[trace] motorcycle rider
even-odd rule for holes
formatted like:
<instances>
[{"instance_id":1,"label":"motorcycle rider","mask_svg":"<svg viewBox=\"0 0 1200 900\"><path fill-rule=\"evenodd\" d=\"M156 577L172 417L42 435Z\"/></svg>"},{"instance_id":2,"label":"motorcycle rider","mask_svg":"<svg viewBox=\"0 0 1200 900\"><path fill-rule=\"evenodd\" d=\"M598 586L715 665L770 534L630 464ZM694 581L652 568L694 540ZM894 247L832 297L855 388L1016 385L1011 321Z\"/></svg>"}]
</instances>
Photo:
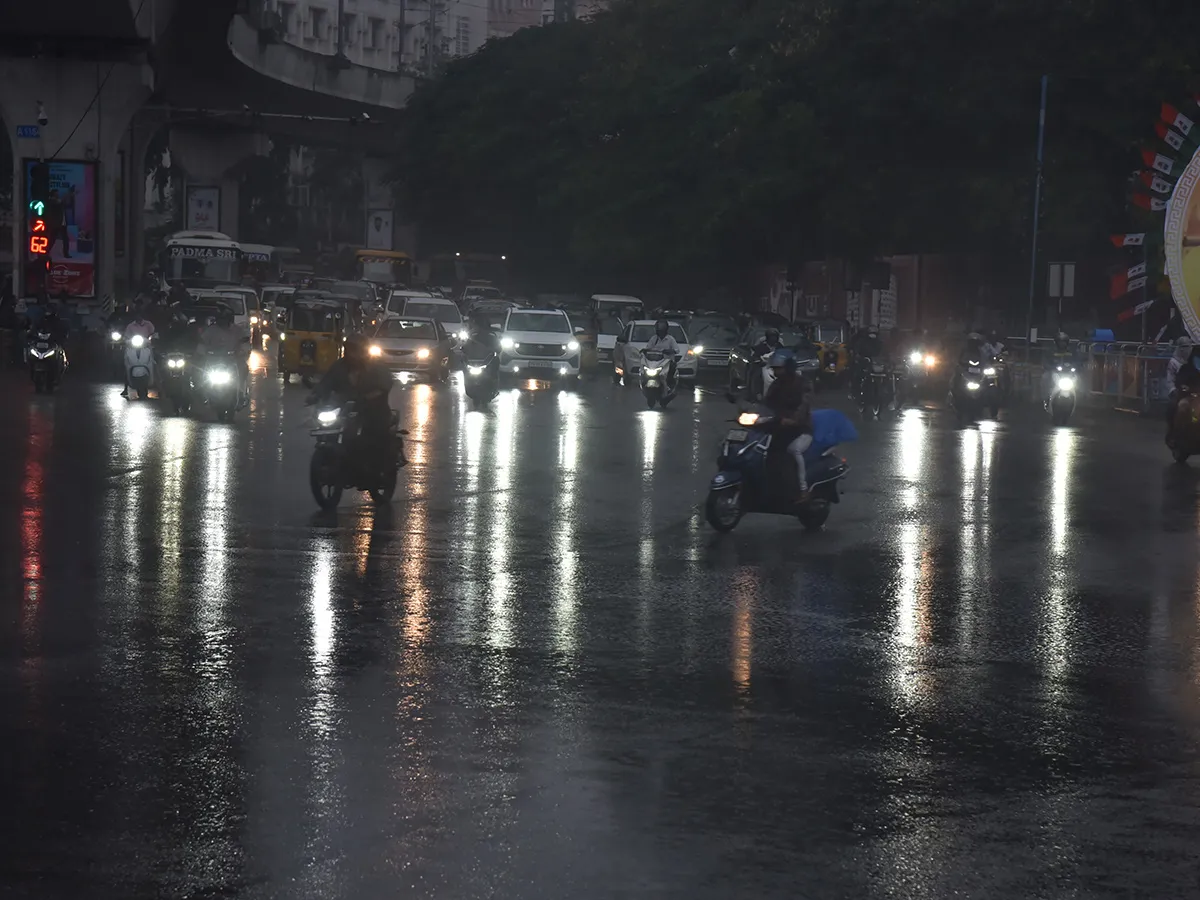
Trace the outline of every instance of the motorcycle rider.
<instances>
[{"instance_id":1,"label":"motorcycle rider","mask_svg":"<svg viewBox=\"0 0 1200 900\"><path fill-rule=\"evenodd\" d=\"M137 334L148 340L155 334L155 325L145 318L143 306L139 304L135 307L132 319L125 329L124 334L124 340L128 342ZM120 396L128 400L128 370L125 369L125 384Z\"/></svg>"},{"instance_id":2,"label":"motorcycle rider","mask_svg":"<svg viewBox=\"0 0 1200 900\"><path fill-rule=\"evenodd\" d=\"M781 337L778 328L772 327L768 327L765 331L762 339L757 343L753 349L756 356L765 362L774 352L782 347Z\"/></svg>"},{"instance_id":3,"label":"motorcycle rider","mask_svg":"<svg viewBox=\"0 0 1200 900\"><path fill-rule=\"evenodd\" d=\"M333 363L306 401L309 405L326 400L332 395L354 401L359 427L358 439L366 466L381 466L389 439L392 413L388 400L392 382L391 374L370 357L366 340L353 334L347 339L343 357ZM401 444L399 465L406 465L407 461Z\"/></svg>"},{"instance_id":4,"label":"motorcycle rider","mask_svg":"<svg viewBox=\"0 0 1200 900\"><path fill-rule=\"evenodd\" d=\"M797 372L797 362L793 353L785 348L774 351L769 360L774 379L765 396L764 403L779 419L772 445L784 447L794 462L798 477L798 491L795 502L804 503L809 499L804 452L812 445L813 435L811 410L809 400L811 389L804 377Z\"/></svg>"},{"instance_id":5,"label":"motorcycle rider","mask_svg":"<svg viewBox=\"0 0 1200 900\"><path fill-rule=\"evenodd\" d=\"M883 361L884 353L883 345L877 328L870 326L857 333L853 346L854 358L852 377L852 397L857 398L861 393L863 381L873 361Z\"/></svg>"},{"instance_id":6,"label":"motorcycle rider","mask_svg":"<svg viewBox=\"0 0 1200 900\"><path fill-rule=\"evenodd\" d=\"M1183 335L1176 340L1174 353L1168 363L1166 379L1170 390L1166 414L1167 429L1166 440L1168 444L1173 443L1174 421L1181 395L1181 389L1186 388L1194 390L1200 375L1192 361L1195 359L1196 350L1189 336Z\"/></svg>"},{"instance_id":7,"label":"motorcycle rider","mask_svg":"<svg viewBox=\"0 0 1200 900\"><path fill-rule=\"evenodd\" d=\"M669 361L668 380L673 389L676 382L676 371L678 359L680 354L677 342L669 333L669 322L664 318L659 318L655 324L655 332L646 345L645 350L662 352Z\"/></svg>"},{"instance_id":8,"label":"motorcycle rider","mask_svg":"<svg viewBox=\"0 0 1200 900\"><path fill-rule=\"evenodd\" d=\"M248 359L240 352L244 338L234 327L234 317L232 311L222 306L213 323L204 328L200 335L197 347L197 355L202 358L206 355L233 355L239 379L239 407L248 404Z\"/></svg>"}]
</instances>

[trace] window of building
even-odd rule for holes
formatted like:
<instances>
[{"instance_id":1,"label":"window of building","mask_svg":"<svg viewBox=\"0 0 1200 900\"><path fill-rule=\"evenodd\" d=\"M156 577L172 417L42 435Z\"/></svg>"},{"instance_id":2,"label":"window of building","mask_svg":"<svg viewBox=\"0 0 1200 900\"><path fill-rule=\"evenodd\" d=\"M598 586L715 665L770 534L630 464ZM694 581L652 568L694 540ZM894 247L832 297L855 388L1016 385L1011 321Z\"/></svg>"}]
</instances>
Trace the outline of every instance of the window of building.
<instances>
[{"instance_id":1,"label":"window of building","mask_svg":"<svg viewBox=\"0 0 1200 900\"><path fill-rule=\"evenodd\" d=\"M459 16L457 20L455 40L455 53L459 56L467 56L470 52L470 23L468 18L464 16Z\"/></svg>"},{"instance_id":2,"label":"window of building","mask_svg":"<svg viewBox=\"0 0 1200 900\"><path fill-rule=\"evenodd\" d=\"M294 36L296 31L297 25L295 10L295 3L289 2L282 2L278 4L279 23L280 31L285 36Z\"/></svg>"},{"instance_id":3,"label":"window of building","mask_svg":"<svg viewBox=\"0 0 1200 900\"><path fill-rule=\"evenodd\" d=\"M327 37L329 28L329 19L327 10L314 6L309 6L310 33L306 36L314 40L319 41L323 40Z\"/></svg>"},{"instance_id":4,"label":"window of building","mask_svg":"<svg viewBox=\"0 0 1200 900\"><path fill-rule=\"evenodd\" d=\"M368 27L366 47L377 50L385 48L384 20L372 17L368 21Z\"/></svg>"},{"instance_id":5,"label":"window of building","mask_svg":"<svg viewBox=\"0 0 1200 900\"><path fill-rule=\"evenodd\" d=\"M356 15L348 13L342 15L341 23L342 41L344 46L349 47L353 46L357 43L358 37L358 28Z\"/></svg>"}]
</instances>

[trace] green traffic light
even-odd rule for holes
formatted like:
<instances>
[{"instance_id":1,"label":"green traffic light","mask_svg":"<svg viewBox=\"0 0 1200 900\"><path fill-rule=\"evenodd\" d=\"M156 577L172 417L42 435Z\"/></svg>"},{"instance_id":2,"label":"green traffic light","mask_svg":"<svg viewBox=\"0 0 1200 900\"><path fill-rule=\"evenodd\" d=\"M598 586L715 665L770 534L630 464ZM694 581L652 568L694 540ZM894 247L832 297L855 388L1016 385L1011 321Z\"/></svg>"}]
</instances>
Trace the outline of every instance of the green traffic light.
<instances>
[{"instance_id":1,"label":"green traffic light","mask_svg":"<svg viewBox=\"0 0 1200 900\"><path fill-rule=\"evenodd\" d=\"M31 209L36 215L41 216L44 214L45 208L45 203L40 200L36 200L29 203Z\"/></svg>"}]
</instances>

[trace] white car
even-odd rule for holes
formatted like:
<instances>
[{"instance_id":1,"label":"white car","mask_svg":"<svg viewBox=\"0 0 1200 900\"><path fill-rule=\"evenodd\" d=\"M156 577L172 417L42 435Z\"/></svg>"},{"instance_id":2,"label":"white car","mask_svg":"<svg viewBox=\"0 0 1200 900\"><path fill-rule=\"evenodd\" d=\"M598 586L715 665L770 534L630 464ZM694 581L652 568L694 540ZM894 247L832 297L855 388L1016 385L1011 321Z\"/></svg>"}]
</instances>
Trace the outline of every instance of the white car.
<instances>
[{"instance_id":1,"label":"white car","mask_svg":"<svg viewBox=\"0 0 1200 900\"><path fill-rule=\"evenodd\" d=\"M597 355L600 363L612 363L615 346L625 321L644 315L643 302L638 298L626 295L594 294L590 299L589 304L597 324Z\"/></svg>"},{"instance_id":2,"label":"white car","mask_svg":"<svg viewBox=\"0 0 1200 900\"><path fill-rule=\"evenodd\" d=\"M399 316L407 318L432 319L440 323L450 336L455 350L467 339L468 335L462 315L457 304L447 299L410 291L393 291L388 304L385 318Z\"/></svg>"},{"instance_id":3,"label":"white car","mask_svg":"<svg viewBox=\"0 0 1200 900\"><path fill-rule=\"evenodd\" d=\"M257 329L259 315L257 295L252 288L231 285L207 289L189 289L189 292L197 303L205 305L224 305L233 312L233 325L245 338L250 338L252 325L251 319L254 319L253 327Z\"/></svg>"},{"instance_id":4,"label":"white car","mask_svg":"<svg viewBox=\"0 0 1200 900\"><path fill-rule=\"evenodd\" d=\"M656 320L644 319L628 323L618 337L614 350L613 365L613 381L618 381L622 375L635 376L640 372L640 352L655 334ZM680 357L677 363L677 376L684 379L696 379L698 371L698 359L692 351L688 337L682 325L677 322L668 322L668 332L678 345Z\"/></svg>"},{"instance_id":5,"label":"white car","mask_svg":"<svg viewBox=\"0 0 1200 900\"><path fill-rule=\"evenodd\" d=\"M500 334L500 360L501 372L507 375L554 376L572 383L577 382L580 370L581 350L576 336L583 329L573 327L569 316L560 309L515 309L508 310Z\"/></svg>"}]
</instances>

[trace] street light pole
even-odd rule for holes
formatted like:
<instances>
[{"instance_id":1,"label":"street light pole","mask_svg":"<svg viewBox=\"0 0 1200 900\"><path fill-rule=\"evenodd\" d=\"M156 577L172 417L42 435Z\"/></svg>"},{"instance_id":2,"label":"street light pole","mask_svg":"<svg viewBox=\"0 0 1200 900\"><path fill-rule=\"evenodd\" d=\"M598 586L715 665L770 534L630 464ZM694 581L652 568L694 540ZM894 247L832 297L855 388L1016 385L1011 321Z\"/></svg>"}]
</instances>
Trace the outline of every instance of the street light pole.
<instances>
[{"instance_id":1,"label":"street light pole","mask_svg":"<svg viewBox=\"0 0 1200 900\"><path fill-rule=\"evenodd\" d=\"M1036 174L1033 219L1031 261L1027 316L1026 341L1026 362L1030 357L1033 314L1037 272L1037 254L1039 230L1040 204L1044 158L1044 142L1048 85L1048 74L1041 77L1041 93L1036 162Z\"/></svg>"}]
</instances>

